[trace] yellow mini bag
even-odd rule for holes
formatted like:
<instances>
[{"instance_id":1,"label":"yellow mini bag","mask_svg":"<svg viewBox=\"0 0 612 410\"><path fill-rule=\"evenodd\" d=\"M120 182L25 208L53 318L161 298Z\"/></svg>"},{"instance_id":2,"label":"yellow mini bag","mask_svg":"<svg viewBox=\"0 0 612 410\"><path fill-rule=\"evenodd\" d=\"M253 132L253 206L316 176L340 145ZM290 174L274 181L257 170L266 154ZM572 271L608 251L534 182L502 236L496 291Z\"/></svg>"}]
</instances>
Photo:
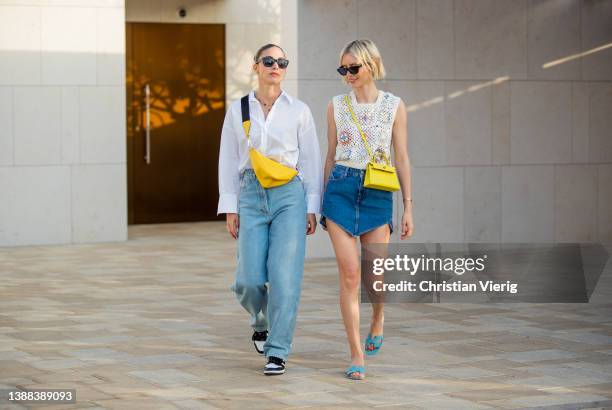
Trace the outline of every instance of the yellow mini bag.
<instances>
[{"instance_id":1,"label":"yellow mini bag","mask_svg":"<svg viewBox=\"0 0 612 410\"><path fill-rule=\"evenodd\" d=\"M286 184L298 174L298 170L284 165L265 156L259 151L251 146L249 146L249 157L255 174L262 187L269 188L280 186ZM241 98L242 124L248 141L249 140L250 128L249 97L248 95Z\"/></svg>"},{"instance_id":2,"label":"yellow mini bag","mask_svg":"<svg viewBox=\"0 0 612 410\"><path fill-rule=\"evenodd\" d=\"M364 187L378 189L388 191L396 191L400 189L399 181L396 172L395 168L391 165L389 160L386 155L383 154L386 164L380 164L375 162L368 143L350 103L349 97L347 94L344 99L351 114L352 118L360 133L367 151L370 157L370 160L366 166L366 171L364 179Z\"/></svg>"}]
</instances>

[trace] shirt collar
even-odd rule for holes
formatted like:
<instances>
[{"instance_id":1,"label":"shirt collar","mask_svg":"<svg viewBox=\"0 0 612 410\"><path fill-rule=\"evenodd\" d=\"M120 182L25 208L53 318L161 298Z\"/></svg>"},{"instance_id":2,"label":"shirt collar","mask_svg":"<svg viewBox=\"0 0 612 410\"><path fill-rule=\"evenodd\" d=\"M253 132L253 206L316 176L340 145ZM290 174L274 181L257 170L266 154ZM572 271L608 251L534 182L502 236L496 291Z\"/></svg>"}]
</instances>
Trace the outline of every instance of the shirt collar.
<instances>
[{"instance_id":1,"label":"shirt collar","mask_svg":"<svg viewBox=\"0 0 612 410\"><path fill-rule=\"evenodd\" d=\"M279 99L281 98L285 98L288 102L290 104L294 103L293 102L293 97L292 97L287 93L283 90L281 90L281 96L280 94ZM257 100L255 97L255 92L253 89L249 94L249 101L253 102L257 102Z\"/></svg>"}]
</instances>

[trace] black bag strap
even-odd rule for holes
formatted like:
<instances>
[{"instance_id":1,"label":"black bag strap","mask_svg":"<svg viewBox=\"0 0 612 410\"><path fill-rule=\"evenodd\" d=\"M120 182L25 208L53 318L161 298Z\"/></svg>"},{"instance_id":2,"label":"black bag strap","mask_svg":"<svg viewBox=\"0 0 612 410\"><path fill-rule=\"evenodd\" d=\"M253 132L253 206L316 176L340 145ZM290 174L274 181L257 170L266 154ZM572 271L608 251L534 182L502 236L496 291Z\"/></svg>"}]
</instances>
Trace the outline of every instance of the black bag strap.
<instances>
[{"instance_id":1,"label":"black bag strap","mask_svg":"<svg viewBox=\"0 0 612 410\"><path fill-rule=\"evenodd\" d=\"M250 123L249 100L249 95L245 95L245 96L241 98L241 104L242 124L246 134L247 140L249 137L250 127Z\"/></svg>"}]
</instances>

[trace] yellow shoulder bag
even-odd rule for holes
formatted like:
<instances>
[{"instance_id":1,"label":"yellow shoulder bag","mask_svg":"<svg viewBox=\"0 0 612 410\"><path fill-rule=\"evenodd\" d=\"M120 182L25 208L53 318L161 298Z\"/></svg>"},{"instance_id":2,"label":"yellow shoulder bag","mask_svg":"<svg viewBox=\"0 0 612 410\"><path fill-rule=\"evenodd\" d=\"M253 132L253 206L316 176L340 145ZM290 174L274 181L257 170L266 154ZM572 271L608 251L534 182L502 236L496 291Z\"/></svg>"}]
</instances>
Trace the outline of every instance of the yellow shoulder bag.
<instances>
[{"instance_id":1,"label":"yellow shoulder bag","mask_svg":"<svg viewBox=\"0 0 612 410\"><path fill-rule=\"evenodd\" d=\"M265 188L270 188L280 186L289 182L292 178L298 174L298 170L284 165L265 156L259 151L251 146L249 146L249 157L256 176L261 185ZM248 95L241 98L242 123L247 139L249 139L250 125L249 102L249 97Z\"/></svg>"},{"instance_id":2,"label":"yellow shoulder bag","mask_svg":"<svg viewBox=\"0 0 612 410\"><path fill-rule=\"evenodd\" d=\"M400 189L399 181L396 172L395 168L391 166L389 158L383 154L386 164L380 164L375 162L368 143L350 103L349 96L345 95L345 101L350 112L353 120L357 127L360 133L367 151L370 157L370 160L367 165L364 181L364 187L378 189L388 191L396 191Z\"/></svg>"}]
</instances>

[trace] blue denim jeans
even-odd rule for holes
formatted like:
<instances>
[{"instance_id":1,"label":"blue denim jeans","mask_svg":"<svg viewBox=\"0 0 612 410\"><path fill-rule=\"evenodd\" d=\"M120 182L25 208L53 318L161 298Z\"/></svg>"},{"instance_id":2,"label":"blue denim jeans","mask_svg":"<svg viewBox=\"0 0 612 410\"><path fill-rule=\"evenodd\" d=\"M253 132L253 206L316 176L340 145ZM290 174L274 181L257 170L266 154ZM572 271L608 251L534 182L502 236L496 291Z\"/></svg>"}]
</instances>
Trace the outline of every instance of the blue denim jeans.
<instances>
[{"instance_id":1,"label":"blue denim jeans","mask_svg":"<svg viewBox=\"0 0 612 410\"><path fill-rule=\"evenodd\" d=\"M239 225L238 246L238 260L234 283L232 289L240 303L251 314L251 326L258 331L268 330L269 334L264 347L266 357L275 356L286 360L290 352L300 297L305 255L306 229L306 196L303 184L298 175L287 184L272 188L263 188L257 179L252 169L247 169L240 174L240 190L238 204Z\"/></svg>"}]
</instances>

